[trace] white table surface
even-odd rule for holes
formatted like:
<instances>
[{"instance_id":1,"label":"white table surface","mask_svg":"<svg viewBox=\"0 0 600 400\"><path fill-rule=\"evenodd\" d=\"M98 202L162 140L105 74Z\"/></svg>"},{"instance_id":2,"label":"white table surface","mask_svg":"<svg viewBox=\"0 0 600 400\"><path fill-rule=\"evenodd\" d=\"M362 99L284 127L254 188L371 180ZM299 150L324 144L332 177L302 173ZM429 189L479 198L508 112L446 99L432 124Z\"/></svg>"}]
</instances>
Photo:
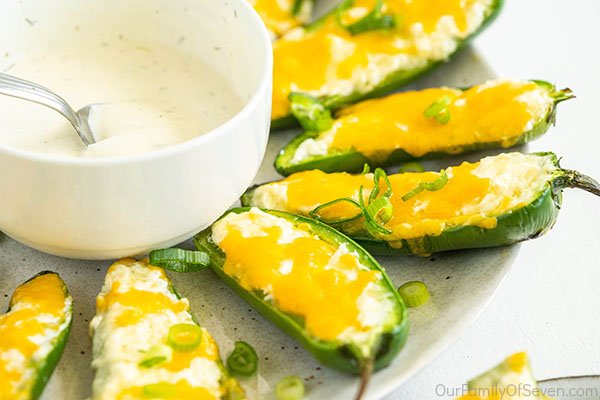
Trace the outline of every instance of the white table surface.
<instances>
[{"instance_id":1,"label":"white table surface","mask_svg":"<svg viewBox=\"0 0 600 400\"><path fill-rule=\"evenodd\" d=\"M563 208L554 229L545 236L524 244L516 265L490 305L470 331L435 361L386 399L419 400L444 399L450 396L436 394L436 386L456 387L500 361L510 353L523 350L529 351L536 377L540 379L571 375L600 374L600 199L581 191L567 190L564 196ZM552 150L563 157L562 166L600 178L600 0L506 0L505 9L497 21L476 40L475 46L500 77L540 78L574 90L578 98L559 106L557 125L545 136L530 145L532 151Z\"/></svg>"}]
</instances>

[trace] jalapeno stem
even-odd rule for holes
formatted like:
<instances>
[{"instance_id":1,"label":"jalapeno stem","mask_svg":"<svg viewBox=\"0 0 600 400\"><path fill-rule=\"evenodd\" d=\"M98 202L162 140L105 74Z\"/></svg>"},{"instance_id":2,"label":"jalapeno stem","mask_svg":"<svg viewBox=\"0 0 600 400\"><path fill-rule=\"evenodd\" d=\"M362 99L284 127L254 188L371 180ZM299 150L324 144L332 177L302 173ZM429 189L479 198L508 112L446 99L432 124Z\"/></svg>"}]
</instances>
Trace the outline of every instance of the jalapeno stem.
<instances>
[{"instance_id":1,"label":"jalapeno stem","mask_svg":"<svg viewBox=\"0 0 600 400\"><path fill-rule=\"evenodd\" d=\"M557 182L559 187L566 187L577 188L582 189L597 196L600 196L600 184L594 179L586 175L573 170L566 170L565 168L563 177L558 179Z\"/></svg>"},{"instance_id":2,"label":"jalapeno stem","mask_svg":"<svg viewBox=\"0 0 600 400\"><path fill-rule=\"evenodd\" d=\"M571 89L567 88L560 90L553 93L551 95L554 99L555 104L557 104L563 101L565 101L576 97L573 93Z\"/></svg>"},{"instance_id":3,"label":"jalapeno stem","mask_svg":"<svg viewBox=\"0 0 600 400\"><path fill-rule=\"evenodd\" d=\"M366 360L361 364L360 373L360 378L359 388L355 398L355 400L361 400L365 394L372 375L374 362L373 357Z\"/></svg>"}]
</instances>

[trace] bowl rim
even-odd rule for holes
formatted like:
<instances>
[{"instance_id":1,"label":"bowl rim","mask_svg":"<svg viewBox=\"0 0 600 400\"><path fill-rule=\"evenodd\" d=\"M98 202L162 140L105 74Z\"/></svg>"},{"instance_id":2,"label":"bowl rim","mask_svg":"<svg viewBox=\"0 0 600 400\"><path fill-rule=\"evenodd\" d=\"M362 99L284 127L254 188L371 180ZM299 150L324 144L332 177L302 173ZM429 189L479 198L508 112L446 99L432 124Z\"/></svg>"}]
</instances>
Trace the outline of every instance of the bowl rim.
<instances>
[{"instance_id":1,"label":"bowl rim","mask_svg":"<svg viewBox=\"0 0 600 400\"><path fill-rule=\"evenodd\" d=\"M271 37L264 23L256 11L247 0L232 0L245 11L257 31L256 36L264 48L266 54L263 59L265 66L261 73L258 86L253 92L250 99L246 101L243 107L225 122L210 130L191 139L148 152L127 156L101 157L97 158L73 157L31 151L13 147L0 143L0 157L9 156L35 162L63 166L95 166L133 164L176 156L192 148L203 144L231 129L249 116L258 107L260 102L263 101L265 92L271 90L272 84L273 54ZM271 99L270 93L267 98ZM270 100L268 106L271 107Z\"/></svg>"}]
</instances>

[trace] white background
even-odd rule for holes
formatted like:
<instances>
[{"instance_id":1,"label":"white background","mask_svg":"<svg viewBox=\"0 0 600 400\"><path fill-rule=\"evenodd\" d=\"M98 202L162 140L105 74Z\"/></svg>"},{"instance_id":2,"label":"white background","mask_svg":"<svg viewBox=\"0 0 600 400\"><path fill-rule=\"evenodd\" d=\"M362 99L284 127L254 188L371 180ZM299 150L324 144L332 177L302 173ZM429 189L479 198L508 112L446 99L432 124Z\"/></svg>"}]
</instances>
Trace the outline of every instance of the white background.
<instances>
[{"instance_id":1,"label":"white background","mask_svg":"<svg viewBox=\"0 0 600 400\"><path fill-rule=\"evenodd\" d=\"M564 196L563 208L554 229L545 236L524 244L515 266L489 307L469 332L434 362L386 399L421 400L448 398L436 395L436 385L458 386L500 361L510 353L525 350L529 352L535 374L540 379L571 375L600 374L600 199L581 191L567 190ZM562 167L579 170L600 179L600 0L506 0L505 8L497 21L475 41L475 47L500 77L544 79L574 90L577 98L559 106L557 125L545 136L530 145L532 151L552 150L563 157Z\"/></svg>"}]
</instances>

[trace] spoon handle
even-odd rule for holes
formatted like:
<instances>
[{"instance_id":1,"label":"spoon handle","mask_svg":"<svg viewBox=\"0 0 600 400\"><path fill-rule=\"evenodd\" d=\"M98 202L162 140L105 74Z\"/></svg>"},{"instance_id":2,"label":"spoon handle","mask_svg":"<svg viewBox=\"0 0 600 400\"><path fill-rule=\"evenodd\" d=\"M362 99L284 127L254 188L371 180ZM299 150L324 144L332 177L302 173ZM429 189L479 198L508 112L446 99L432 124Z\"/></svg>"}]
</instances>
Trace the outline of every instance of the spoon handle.
<instances>
[{"instance_id":1,"label":"spoon handle","mask_svg":"<svg viewBox=\"0 0 600 400\"><path fill-rule=\"evenodd\" d=\"M33 102L44 106L54 110L61 114L74 128L86 146L95 142L87 121L78 114L64 99L47 88L32 82L9 75L4 73L0 73L0 94Z\"/></svg>"}]
</instances>

